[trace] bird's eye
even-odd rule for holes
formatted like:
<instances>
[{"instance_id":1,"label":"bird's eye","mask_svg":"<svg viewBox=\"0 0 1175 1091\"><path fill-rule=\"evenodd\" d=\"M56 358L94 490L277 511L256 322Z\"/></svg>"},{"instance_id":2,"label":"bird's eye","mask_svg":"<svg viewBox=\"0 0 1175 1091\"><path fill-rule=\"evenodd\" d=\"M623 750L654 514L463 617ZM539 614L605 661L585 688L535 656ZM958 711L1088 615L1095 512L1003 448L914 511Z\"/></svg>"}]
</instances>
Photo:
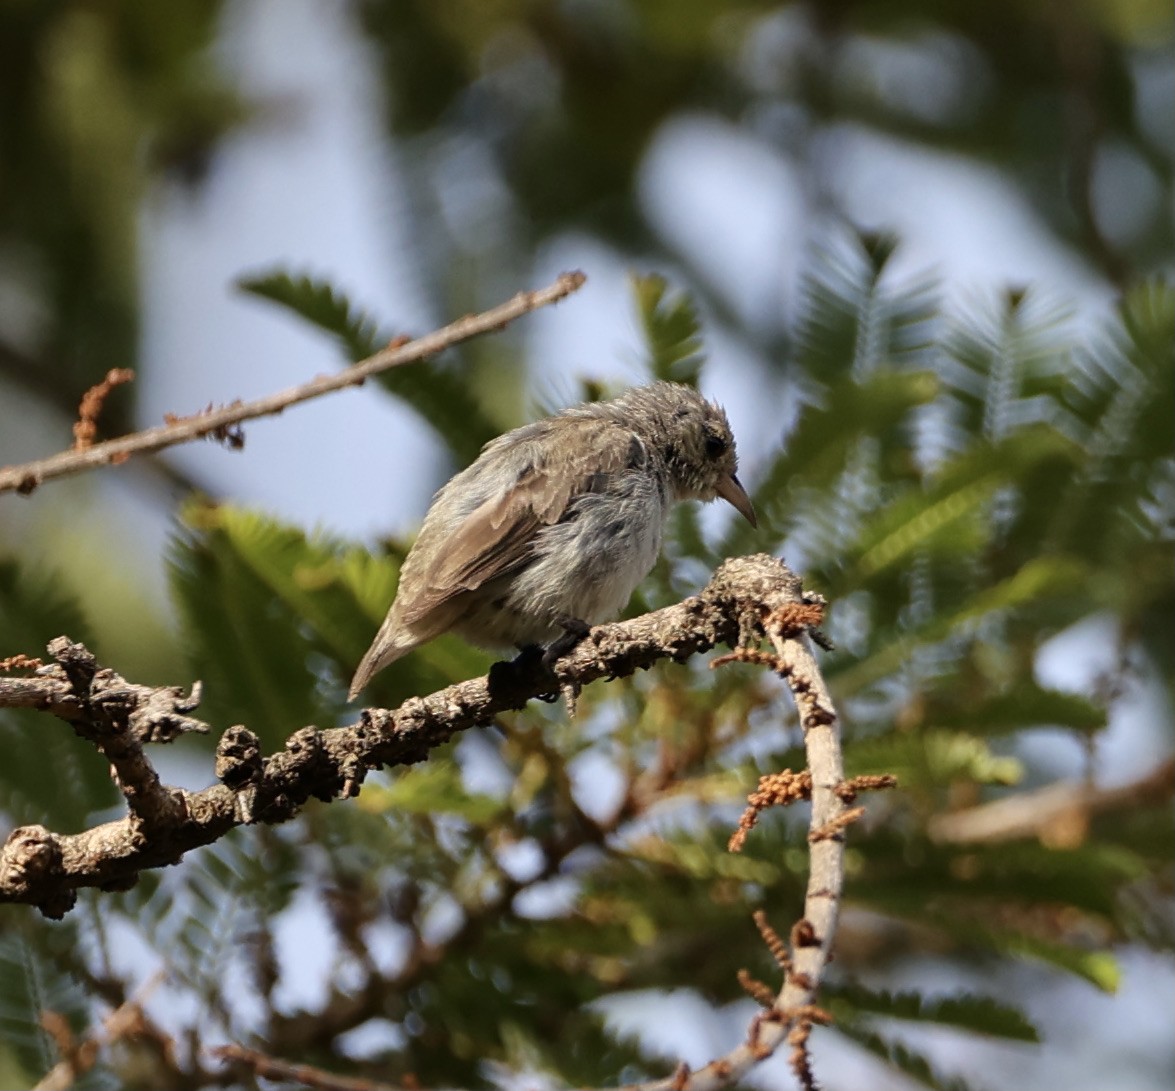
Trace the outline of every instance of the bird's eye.
<instances>
[{"instance_id":1,"label":"bird's eye","mask_svg":"<svg viewBox=\"0 0 1175 1091\"><path fill-rule=\"evenodd\" d=\"M718 434L712 432L707 434L704 442L706 455L712 459L716 459L722 456L729 448L729 443L726 438Z\"/></svg>"}]
</instances>

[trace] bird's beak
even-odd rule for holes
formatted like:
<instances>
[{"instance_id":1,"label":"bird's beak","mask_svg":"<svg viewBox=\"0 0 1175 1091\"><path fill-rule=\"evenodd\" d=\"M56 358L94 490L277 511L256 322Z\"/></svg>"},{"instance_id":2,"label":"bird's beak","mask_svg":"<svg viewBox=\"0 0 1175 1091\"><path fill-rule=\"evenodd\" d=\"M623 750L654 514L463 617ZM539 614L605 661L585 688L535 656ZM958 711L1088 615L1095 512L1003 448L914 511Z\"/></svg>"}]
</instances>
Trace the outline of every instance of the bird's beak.
<instances>
[{"instance_id":1,"label":"bird's beak","mask_svg":"<svg viewBox=\"0 0 1175 1091\"><path fill-rule=\"evenodd\" d=\"M757 527L757 517L752 503L747 493L735 474L720 478L716 486L717 494L732 505L753 527Z\"/></svg>"}]
</instances>

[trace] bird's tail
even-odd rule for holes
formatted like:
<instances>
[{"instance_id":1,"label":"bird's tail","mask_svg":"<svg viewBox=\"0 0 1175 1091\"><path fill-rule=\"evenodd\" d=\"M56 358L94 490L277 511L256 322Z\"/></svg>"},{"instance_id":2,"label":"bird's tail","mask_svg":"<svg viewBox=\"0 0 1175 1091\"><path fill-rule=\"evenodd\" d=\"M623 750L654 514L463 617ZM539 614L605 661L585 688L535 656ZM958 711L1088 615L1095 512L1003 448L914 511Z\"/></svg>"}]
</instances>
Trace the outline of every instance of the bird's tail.
<instances>
[{"instance_id":1,"label":"bird's tail","mask_svg":"<svg viewBox=\"0 0 1175 1091\"><path fill-rule=\"evenodd\" d=\"M348 693L348 700L354 700L370 681L374 675L415 647L416 642L404 644L396 641L389 633L385 632L385 627L380 630L372 644L363 657L352 679Z\"/></svg>"}]
</instances>

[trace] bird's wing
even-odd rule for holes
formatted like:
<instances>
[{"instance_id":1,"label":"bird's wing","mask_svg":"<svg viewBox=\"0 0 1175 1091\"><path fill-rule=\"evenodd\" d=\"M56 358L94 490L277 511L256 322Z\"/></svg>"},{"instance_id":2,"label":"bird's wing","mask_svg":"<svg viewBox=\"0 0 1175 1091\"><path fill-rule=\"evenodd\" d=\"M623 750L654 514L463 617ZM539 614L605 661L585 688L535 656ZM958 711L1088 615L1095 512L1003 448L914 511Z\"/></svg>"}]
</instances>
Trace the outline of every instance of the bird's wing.
<instances>
[{"instance_id":1,"label":"bird's wing","mask_svg":"<svg viewBox=\"0 0 1175 1091\"><path fill-rule=\"evenodd\" d=\"M451 534L446 547L424 574L411 601L400 603L399 620L403 625L414 625L438 607L456 596L525 567L533 558L532 546L536 535L542 528L560 522L573 500L582 495L603 490L612 475L645 463L648 456L641 441L622 425L604 426L598 418L581 422L561 421L560 452L551 460L543 442L534 443L534 457L524 465L510 488L475 508Z\"/></svg>"}]
</instances>

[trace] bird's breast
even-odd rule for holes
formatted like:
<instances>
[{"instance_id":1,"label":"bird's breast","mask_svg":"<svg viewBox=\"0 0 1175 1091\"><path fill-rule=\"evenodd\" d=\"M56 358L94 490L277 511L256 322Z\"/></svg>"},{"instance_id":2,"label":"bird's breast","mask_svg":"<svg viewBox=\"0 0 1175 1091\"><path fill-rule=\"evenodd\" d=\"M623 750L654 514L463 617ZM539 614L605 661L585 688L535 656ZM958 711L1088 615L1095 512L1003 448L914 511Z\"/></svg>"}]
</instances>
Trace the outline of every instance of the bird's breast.
<instances>
[{"instance_id":1,"label":"bird's breast","mask_svg":"<svg viewBox=\"0 0 1175 1091\"><path fill-rule=\"evenodd\" d=\"M660 553L668 501L665 487L658 477L647 473L627 473L616 476L605 489L577 497L559 523L543 528L535 537L533 562L511 580L505 603L520 614L538 618L576 617L591 623L612 619L624 608L638 584L650 572Z\"/></svg>"}]
</instances>

